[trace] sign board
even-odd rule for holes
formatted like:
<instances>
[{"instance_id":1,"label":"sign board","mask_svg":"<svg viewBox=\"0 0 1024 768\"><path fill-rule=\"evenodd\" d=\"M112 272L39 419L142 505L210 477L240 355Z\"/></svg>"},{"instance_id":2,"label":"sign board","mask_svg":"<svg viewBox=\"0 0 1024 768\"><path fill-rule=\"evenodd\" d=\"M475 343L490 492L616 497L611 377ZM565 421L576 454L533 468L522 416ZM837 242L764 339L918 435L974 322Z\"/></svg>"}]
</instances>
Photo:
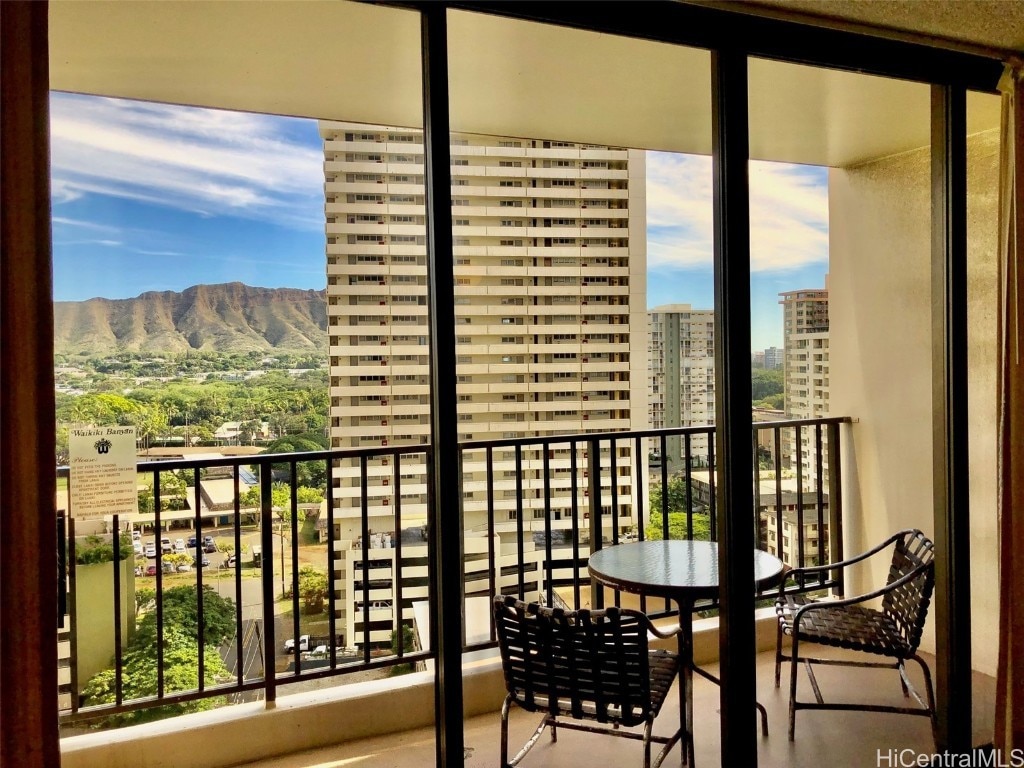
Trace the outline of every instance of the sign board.
<instances>
[{"instance_id":1,"label":"sign board","mask_svg":"<svg viewBox=\"0 0 1024 768\"><path fill-rule=\"evenodd\" d=\"M138 513L136 455L136 430L134 426L109 427L72 428L69 433L70 473L70 508L72 516L77 520L98 518L112 514L124 515Z\"/></svg>"}]
</instances>

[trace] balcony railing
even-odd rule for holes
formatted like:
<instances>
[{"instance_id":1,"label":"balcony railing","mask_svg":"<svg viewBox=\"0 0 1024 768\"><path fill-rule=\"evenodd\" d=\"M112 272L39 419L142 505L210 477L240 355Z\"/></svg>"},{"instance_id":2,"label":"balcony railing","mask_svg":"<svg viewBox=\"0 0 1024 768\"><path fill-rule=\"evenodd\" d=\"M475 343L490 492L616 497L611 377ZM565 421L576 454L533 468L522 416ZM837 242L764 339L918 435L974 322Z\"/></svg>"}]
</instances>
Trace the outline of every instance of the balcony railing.
<instances>
[{"instance_id":1,"label":"balcony railing","mask_svg":"<svg viewBox=\"0 0 1024 768\"><path fill-rule=\"evenodd\" d=\"M435 655L416 641L417 611L430 604L430 559L424 501L431 447L415 444L288 454L142 462L137 469L152 491L152 513L108 518L100 538L111 546L113 563L99 582L80 583L81 524L68 509L60 583L67 591L67 655L61 721L67 725L117 718L172 705L201 706L263 698L274 702L279 687L426 662ZM683 428L462 442L461 446L465 592L466 599L504 593L572 608L603 604L604 590L592 590L586 567L590 553L622 541L651 538L717 538L714 428ZM751 445L757 472L751 521L758 543L793 566L841 560L840 418L754 424ZM172 603L167 591L175 585L189 587L197 656L191 679L170 674L164 648L180 614L180 592ZM80 703L88 639L97 637L109 645L107 703ZM143 616L156 648L155 682L142 697L126 672L132 654L130 640ZM317 557L328 579L320 632L304 632L302 566ZM219 610L208 594L230 598L234 626L216 650L228 674L209 675L208 613ZM174 525L186 526L195 538L195 567L173 567L159 540ZM318 469L319 490L333 500L301 519L300 481ZM153 530L142 537L155 543L155 557L137 559L122 552L121 538L140 527ZM494 647L493 626L467 628L466 651ZM210 567L204 568L203 538L211 534L236 557L211 551ZM843 587L826 575L796 588L809 591ZM280 653L282 632L294 639L293 657L285 670ZM179 488L182 473L194 478L186 499L167 487ZM671 613L671 606L655 601L643 607L654 616ZM228 486L227 501L206 491L217 481ZM652 488L661 502L651 509ZM66 467L57 474L72 484ZM322 644L320 654L303 653Z\"/></svg>"}]
</instances>

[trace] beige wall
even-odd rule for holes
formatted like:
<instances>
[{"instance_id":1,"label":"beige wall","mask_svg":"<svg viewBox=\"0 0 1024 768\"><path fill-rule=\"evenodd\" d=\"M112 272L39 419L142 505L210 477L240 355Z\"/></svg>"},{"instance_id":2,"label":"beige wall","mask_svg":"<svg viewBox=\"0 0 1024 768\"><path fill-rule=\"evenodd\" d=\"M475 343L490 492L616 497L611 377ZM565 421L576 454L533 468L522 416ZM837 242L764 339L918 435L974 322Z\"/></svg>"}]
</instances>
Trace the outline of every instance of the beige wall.
<instances>
[{"instance_id":1,"label":"beige wall","mask_svg":"<svg viewBox=\"0 0 1024 768\"><path fill-rule=\"evenodd\" d=\"M111 667L115 648L114 616L113 562L92 565L75 565L75 587L76 602L74 619L77 636L78 676L79 688L84 687L92 676L101 671ZM134 561L126 560L121 563L121 623L122 645L126 646L134 630L135 602Z\"/></svg>"},{"instance_id":2,"label":"beige wall","mask_svg":"<svg viewBox=\"0 0 1024 768\"><path fill-rule=\"evenodd\" d=\"M862 165L830 171L830 317L833 415L851 416L857 421L845 431L844 481L846 554L859 552L902 527L917 527L934 536L932 500L932 398L930 252L930 155L926 148ZM997 293L996 210L998 131L990 131L969 138L969 391L974 667L994 675L996 660L997 613L995 559L995 442L996 438L995 347ZM852 588L859 590L884 582L886 564L881 561ZM934 648L932 617L922 648Z\"/></svg>"}]
</instances>

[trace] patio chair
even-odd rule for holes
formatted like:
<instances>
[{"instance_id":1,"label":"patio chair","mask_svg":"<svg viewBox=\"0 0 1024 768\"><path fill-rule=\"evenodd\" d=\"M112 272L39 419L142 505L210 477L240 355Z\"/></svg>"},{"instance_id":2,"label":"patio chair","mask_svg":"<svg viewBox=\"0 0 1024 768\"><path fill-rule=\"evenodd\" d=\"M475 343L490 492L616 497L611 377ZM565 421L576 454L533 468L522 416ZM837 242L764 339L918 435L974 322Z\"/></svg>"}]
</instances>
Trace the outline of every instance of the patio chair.
<instances>
[{"instance_id":1,"label":"patio chair","mask_svg":"<svg viewBox=\"0 0 1024 768\"><path fill-rule=\"evenodd\" d=\"M652 735L651 729L680 667L677 654L648 648L648 632L665 639L676 635L659 631L642 612L612 607L598 611L583 610L572 612L519 601L512 597L496 596L492 602L507 691L501 714L501 768L516 766L537 742L545 728L550 726L552 741L557 741L557 727L642 740L644 768L651 767L651 742L664 745L653 765L657 768L674 745L684 735L682 726L670 737ZM512 759L508 760L508 716L513 704L529 712L543 712L542 721L525 745ZM618 730L622 727L644 726L642 732ZM600 726L575 721L596 721Z\"/></svg>"},{"instance_id":2,"label":"patio chair","mask_svg":"<svg viewBox=\"0 0 1024 768\"><path fill-rule=\"evenodd\" d=\"M781 664L784 659L791 662L789 720L789 741L794 739L796 710L802 709L862 710L928 716L935 730L935 707L930 669L917 652L934 585L934 545L920 530L908 529L894 534L877 546L857 556L837 563L789 570L780 586L776 607L778 619L775 684L779 688ZM823 700L813 669L814 664L897 669L899 674L904 697L913 696L919 706L898 707L878 704L828 703ZM792 580L804 585L808 575L843 568L865 560L889 548L894 548L885 587L855 597L814 600L800 594L787 594L784 587ZM801 642L817 643L891 658L890 662L819 658L800 655ZM907 678L905 663L908 658L921 664L926 688L927 705ZM797 701L797 667L802 660L805 664L816 702ZM789 656L782 652L783 634L793 638ZM863 604L881 598L880 610Z\"/></svg>"}]
</instances>

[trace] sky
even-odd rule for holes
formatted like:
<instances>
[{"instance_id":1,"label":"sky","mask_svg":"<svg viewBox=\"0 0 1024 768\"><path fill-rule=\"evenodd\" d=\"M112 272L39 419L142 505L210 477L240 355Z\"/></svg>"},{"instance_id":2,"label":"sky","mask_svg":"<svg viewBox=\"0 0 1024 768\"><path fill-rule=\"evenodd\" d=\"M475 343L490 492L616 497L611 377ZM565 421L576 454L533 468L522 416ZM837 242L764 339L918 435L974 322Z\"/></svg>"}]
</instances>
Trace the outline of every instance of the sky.
<instances>
[{"instance_id":1,"label":"sky","mask_svg":"<svg viewBox=\"0 0 1024 768\"><path fill-rule=\"evenodd\" d=\"M315 121L59 93L51 96L51 141L55 301L134 297L146 291L181 290L194 284L238 281L262 287L325 288L322 146ZM828 257L827 170L817 167L755 162L750 163L752 268L751 284L752 348L782 346L780 291L823 287ZM695 308L713 308L711 161L703 156L648 152L646 158L648 308L668 303L689 303Z\"/></svg>"}]
</instances>

